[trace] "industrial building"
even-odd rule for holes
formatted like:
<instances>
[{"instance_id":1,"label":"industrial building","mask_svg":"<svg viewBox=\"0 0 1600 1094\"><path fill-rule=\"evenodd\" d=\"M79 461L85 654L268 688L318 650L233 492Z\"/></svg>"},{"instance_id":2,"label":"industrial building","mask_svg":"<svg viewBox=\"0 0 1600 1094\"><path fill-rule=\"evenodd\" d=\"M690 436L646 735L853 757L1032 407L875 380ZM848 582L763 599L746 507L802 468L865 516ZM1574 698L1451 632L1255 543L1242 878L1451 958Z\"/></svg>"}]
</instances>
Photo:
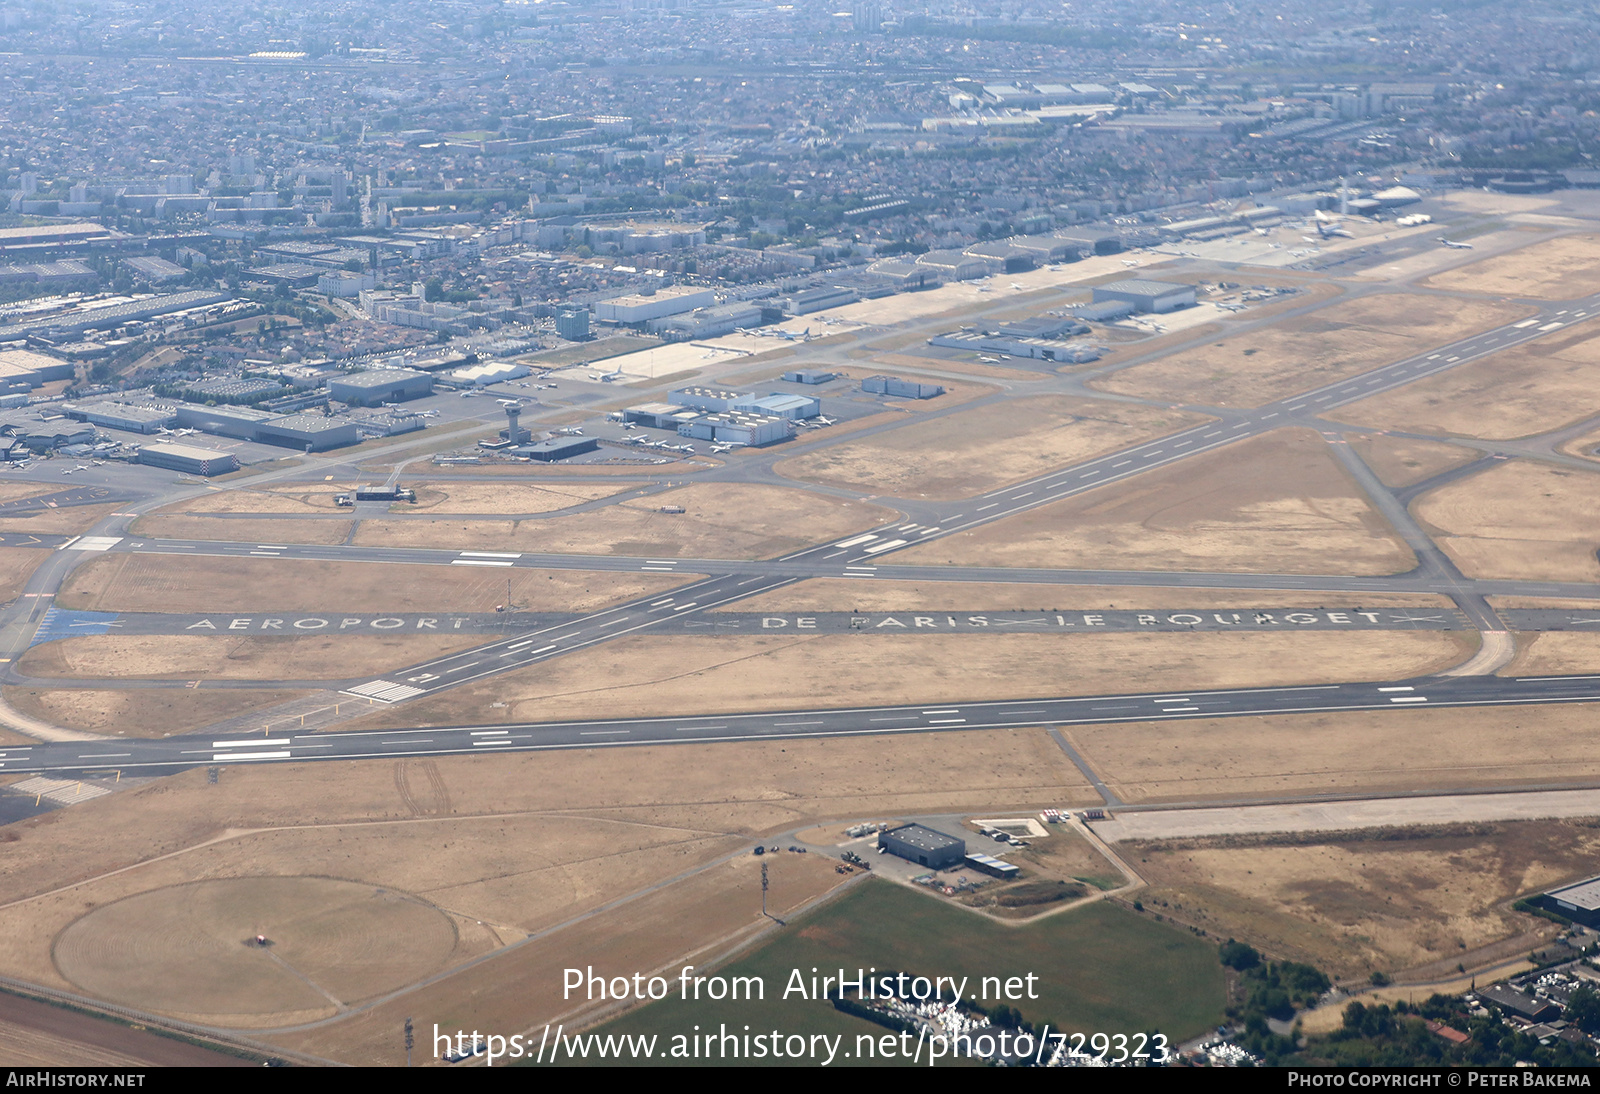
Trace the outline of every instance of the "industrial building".
<instances>
[{"instance_id":1,"label":"industrial building","mask_svg":"<svg viewBox=\"0 0 1600 1094\"><path fill-rule=\"evenodd\" d=\"M986 353L998 353L1013 356L1057 362L1084 363L1096 360L1101 356L1101 348L1091 345L1060 342L1034 337L1009 337L970 331L962 331L933 337L928 340L930 345Z\"/></svg>"},{"instance_id":2,"label":"industrial building","mask_svg":"<svg viewBox=\"0 0 1600 1094\"><path fill-rule=\"evenodd\" d=\"M274 420L260 424L255 438L258 442L309 451L321 451L358 443L360 438L355 421L318 415L299 414L286 416L274 416Z\"/></svg>"},{"instance_id":3,"label":"industrial building","mask_svg":"<svg viewBox=\"0 0 1600 1094\"><path fill-rule=\"evenodd\" d=\"M782 393L772 393L755 399L753 409L762 414L794 420L814 418L820 416L820 401L817 397Z\"/></svg>"},{"instance_id":4,"label":"industrial building","mask_svg":"<svg viewBox=\"0 0 1600 1094\"><path fill-rule=\"evenodd\" d=\"M835 379L837 374L817 369L804 369L783 373L781 379L787 382L798 383L808 385L820 385Z\"/></svg>"},{"instance_id":5,"label":"industrial building","mask_svg":"<svg viewBox=\"0 0 1600 1094\"><path fill-rule=\"evenodd\" d=\"M405 412L381 413L351 418L361 438L365 439L399 435L410 432L419 431L425 428L425 420L418 414Z\"/></svg>"},{"instance_id":6,"label":"industrial building","mask_svg":"<svg viewBox=\"0 0 1600 1094\"><path fill-rule=\"evenodd\" d=\"M1537 905L1587 927L1600 927L1600 876L1571 885L1549 891L1533 901Z\"/></svg>"},{"instance_id":7,"label":"industrial building","mask_svg":"<svg viewBox=\"0 0 1600 1094\"><path fill-rule=\"evenodd\" d=\"M676 432L681 436L697 439L755 447L776 443L792 436L793 427L791 419L771 415L734 411L702 414L679 423Z\"/></svg>"},{"instance_id":8,"label":"industrial building","mask_svg":"<svg viewBox=\"0 0 1600 1094\"><path fill-rule=\"evenodd\" d=\"M787 314L798 316L858 302L860 298L857 293L847 288L835 286L827 286L797 292L778 300L778 304Z\"/></svg>"},{"instance_id":9,"label":"industrial building","mask_svg":"<svg viewBox=\"0 0 1600 1094\"><path fill-rule=\"evenodd\" d=\"M1136 312L1161 314L1196 304L1196 292L1194 286L1141 279L1131 279L1098 286L1093 289L1093 303L1122 302L1132 304Z\"/></svg>"},{"instance_id":10,"label":"industrial building","mask_svg":"<svg viewBox=\"0 0 1600 1094\"><path fill-rule=\"evenodd\" d=\"M982 853L973 853L965 856L965 864L978 871L1000 879L1007 880L1016 878L1020 873L1019 868L1015 865Z\"/></svg>"},{"instance_id":11,"label":"industrial building","mask_svg":"<svg viewBox=\"0 0 1600 1094\"><path fill-rule=\"evenodd\" d=\"M941 385L926 384L878 374L862 381L862 391L869 393L921 399L936 397L945 393L945 389Z\"/></svg>"},{"instance_id":12,"label":"industrial building","mask_svg":"<svg viewBox=\"0 0 1600 1094\"><path fill-rule=\"evenodd\" d=\"M226 378L192 383L184 389L188 395L200 399L237 400L241 402L256 402L286 393L284 385L275 380L259 378Z\"/></svg>"},{"instance_id":13,"label":"industrial building","mask_svg":"<svg viewBox=\"0 0 1600 1094\"><path fill-rule=\"evenodd\" d=\"M398 402L431 395L433 388L433 377L426 373L405 369L378 369L340 377L329 381L328 390L331 398L353 406L377 406L387 402Z\"/></svg>"},{"instance_id":14,"label":"industrial building","mask_svg":"<svg viewBox=\"0 0 1600 1094\"><path fill-rule=\"evenodd\" d=\"M531 375L531 370L525 365L502 362L477 364L456 370L450 374L451 380L460 386L482 387Z\"/></svg>"},{"instance_id":15,"label":"industrial building","mask_svg":"<svg viewBox=\"0 0 1600 1094\"><path fill-rule=\"evenodd\" d=\"M25 349L0 350L0 383L19 383L34 387L53 380L72 379L75 374L74 365L70 362Z\"/></svg>"},{"instance_id":16,"label":"industrial building","mask_svg":"<svg viewBox=\"0 0 1600 1094\"><path fill-rule=\"evenodd\" d=\"M1047 339L1068 337L1089 332L1089 327L1076 318L1044 315L1031 318L1001 321L987 331L991 334L1006 337Z\"/></svg>"},{"instance_id":17,"label":"industrial building","mask_svg":"<svg viewBox=\"0 0 1600 1094\"><path fill-rule=\"evenodd\" d=\"M690 413L689 408L671 403L649 403L627 408L623 411L623 420L653 428L676 430L680 417Z\"/></svg>"},{"instance_id":18,"label":"industrial building","mask_svg":"<svg viewBox=\"0 0 1600 1094\"><path fill-rule=\"evenodd\" d=\"M882 850L934 870L948 869L962 865L966 857L965 841L915 823L909 823L879 833L877 846Z\"/></svg>"},{"instance_id":19,"label":"industrial building","mask_svg":"<svg viewBox=\"0 0 1600 1094\"><path fill-rule=\"evenodd\" d=\"M238 470L240 465L236 456L231 453L178 444L159 443L144 446L138 450L137 459L139 463L208 477Z\"/></svg>"},{"instance_id":20,"label":"industrial building","mask_svg":"<svg viewBox=\"0 0 1600 1094\"><path fill-rule=\"evenodd\" d=\"M177 424L176 407L133 403L124 403L109 400L95 403L61 404L61 410L69 418L102 427L143 434L153 434Z\"/></svg>"},{"instance_id":21,"label":"industrial building","mask_svg":"<svg viewBox=\"0 0 1600 1094\"><path fill-rule=\"evenodd\" d=\"M650 295L629 295L595 303L595 317L601 321L626 325L641 324L653 319L658 319L715 305L715 294L710 288L665 287Z\"/></svg>"},{"instance_id":22,"label":"industrial building","mask_svg":"<svg viewBox=\"0 0 1600 1094\"><path fill-rule=\"evenodd\" d=\"M184 404L176 408L177 423L182 427L198 429L204 432L246 440L255 440L262 424L280 417L272 412L240 406L223 406L211 407L195 404Z\"/></svg>"},{"instance_id":23,"label":"industrial building","mask_svg":"<svg viewBox=\"0 0 1600 1094\"><path fill-rule=\"evenodd\" d=\"M763 311L760 306L747 303L735 303L698 309L691 312L649 321L645 325L647 330L669 341L685 341L694 339L720 337L741 329L758 326L763 322Z\"/></svg>"},{"instance_id":24,"label":"industrial building","mask_svg":"<svg viewBox=\"0 0 1600 1094\"><path fill-rule=\"evenodd\" d=\"M751 393L699 387L689 387L669 391L669 397L677 406L715 412L754 409L755 396Z\"/></svg>"},{"instance_id":25,"label":"industrial building","mask_svg":"<svg viewBox=\"0 0 1600 1094\"><path fill-rule=\"evenodd\" d=\"M176 407L176 425L209 433L268 444L318 451L358 443L360 438L354 420L306 414L284 415L247 407L221 406L213 407L186 404Z\"/></svg>"},{"instance_id":26,"label":"industrial building","mask_svg":"<svg viewBox=\"0 0 1600 1094\"><path fill-rule=\"evenodd\" d=\"M1130 316L1135 313L1135 305L1125 300L1109 300L1104 302L1080 306L1074 309L1075 317L1088 322L1110 322Z\"/></svg>"}]
</instances>

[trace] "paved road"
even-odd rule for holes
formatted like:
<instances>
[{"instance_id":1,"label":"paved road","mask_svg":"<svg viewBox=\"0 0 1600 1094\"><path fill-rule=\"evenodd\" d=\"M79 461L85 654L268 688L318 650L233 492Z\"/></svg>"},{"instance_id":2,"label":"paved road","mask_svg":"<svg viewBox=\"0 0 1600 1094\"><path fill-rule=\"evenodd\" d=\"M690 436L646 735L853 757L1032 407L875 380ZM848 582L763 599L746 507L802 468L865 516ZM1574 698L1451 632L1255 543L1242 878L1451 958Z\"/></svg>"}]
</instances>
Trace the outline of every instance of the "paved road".
<instances>
[{"instance_id":1,"label":"paved road","mask_svg":"<svg viewBox=\"0 0 1600 1094\"><path fill-rule=\"evenodd\" d=\"M1589 702L1600 701L1600 675L1519 678L1419 678L1408 681L1206 691L1194 690L1068 698L761 713L492 726L263 735L258 737L193 735L155 740L118 739L0 747L0 773L166 769L204 764L397 758L504 751L528 751L692 742L696 743L931 732L1047 725L1099 724L1344 711Z\"/></svg>"}]
</instances>

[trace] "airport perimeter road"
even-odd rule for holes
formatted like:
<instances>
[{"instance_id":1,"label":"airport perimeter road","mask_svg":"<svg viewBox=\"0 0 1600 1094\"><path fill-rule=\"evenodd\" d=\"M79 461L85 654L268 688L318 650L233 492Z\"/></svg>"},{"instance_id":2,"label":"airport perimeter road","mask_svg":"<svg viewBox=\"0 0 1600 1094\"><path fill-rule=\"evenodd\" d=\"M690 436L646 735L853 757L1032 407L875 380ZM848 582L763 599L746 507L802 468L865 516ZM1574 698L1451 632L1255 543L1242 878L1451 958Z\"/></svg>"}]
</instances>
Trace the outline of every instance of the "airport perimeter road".
<instances>
[{"instance_id":1,"label":"airport perimeter road","mask_svg":"<svg viewBox=\"0 0 1600 1094\"><path fill-rule=\"evenodd\" d=\"M1600 701L1600 675L1521 678L1425 678L1399 683L1368 683L1213 691L1186 691L1070 698L559 723L294 734L218 739L208 735L139 740L125 738L0 747L0 773L135 771L218 764L395 758L508 751L575 749L689 742L696 743L935 732L1045 725L1097 724L1260 715Z\"/></svg>"}]
</instances>

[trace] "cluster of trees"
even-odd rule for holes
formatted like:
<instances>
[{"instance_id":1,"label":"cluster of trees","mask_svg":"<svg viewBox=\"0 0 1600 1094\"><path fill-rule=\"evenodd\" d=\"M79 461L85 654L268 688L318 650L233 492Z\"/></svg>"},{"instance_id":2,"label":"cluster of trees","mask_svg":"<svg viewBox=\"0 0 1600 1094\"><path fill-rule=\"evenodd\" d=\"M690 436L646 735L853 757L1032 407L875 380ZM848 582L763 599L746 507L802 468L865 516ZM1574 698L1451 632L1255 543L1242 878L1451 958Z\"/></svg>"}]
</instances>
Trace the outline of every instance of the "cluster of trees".
<instances>
[{"instance_id":1,"label":"cluster of trees","mask_svg":"<svg viewBox=\"0 0 1600 1094\"><path fill-rule=\"evenodd\" d=\"M1464 1012L1459 998L1436 994L1422 1004L1365 1005L1354 1001L1346 1007L1342 1028L1328 1035L1309 1038L1300 1056L1307 1063L1336 1066L1453 1066L1512 1067L1523 1061L1546 1067L1596 1066L1596 1055L1587 1045L1556 1039L1547 1045L1502 1023L1497 1016L1473 1017ZM1600 1029L1600 997L1586 987L1576 991L1566 1011L1567 1019L1585 1029ZM1468 1035L1468 1041L1458 1044L1429 1030L1429 1019Z\"/></svg>"}]
</instances>

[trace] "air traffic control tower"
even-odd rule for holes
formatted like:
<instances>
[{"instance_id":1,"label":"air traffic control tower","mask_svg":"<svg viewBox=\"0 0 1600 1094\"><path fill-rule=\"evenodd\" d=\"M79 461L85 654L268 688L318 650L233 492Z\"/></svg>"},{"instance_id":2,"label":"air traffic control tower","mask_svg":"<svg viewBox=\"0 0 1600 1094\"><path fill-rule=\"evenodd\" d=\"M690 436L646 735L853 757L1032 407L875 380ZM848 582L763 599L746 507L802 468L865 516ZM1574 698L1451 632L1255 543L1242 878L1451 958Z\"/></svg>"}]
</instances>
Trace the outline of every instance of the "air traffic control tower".
<instances>
[{"instance_id":1,"label":"air traffic control tower","mask_svg":"<svg viewBox=\"0 0 1600 1094\"><path fill-rule=\"evenodd\" d=\"M518 403L505 405L508 422L508 427L501 432L501 437L515 445L528 443L531 439L531 432L520 427L519 421L522 406Z\"/></svg>"}]
</instances>

